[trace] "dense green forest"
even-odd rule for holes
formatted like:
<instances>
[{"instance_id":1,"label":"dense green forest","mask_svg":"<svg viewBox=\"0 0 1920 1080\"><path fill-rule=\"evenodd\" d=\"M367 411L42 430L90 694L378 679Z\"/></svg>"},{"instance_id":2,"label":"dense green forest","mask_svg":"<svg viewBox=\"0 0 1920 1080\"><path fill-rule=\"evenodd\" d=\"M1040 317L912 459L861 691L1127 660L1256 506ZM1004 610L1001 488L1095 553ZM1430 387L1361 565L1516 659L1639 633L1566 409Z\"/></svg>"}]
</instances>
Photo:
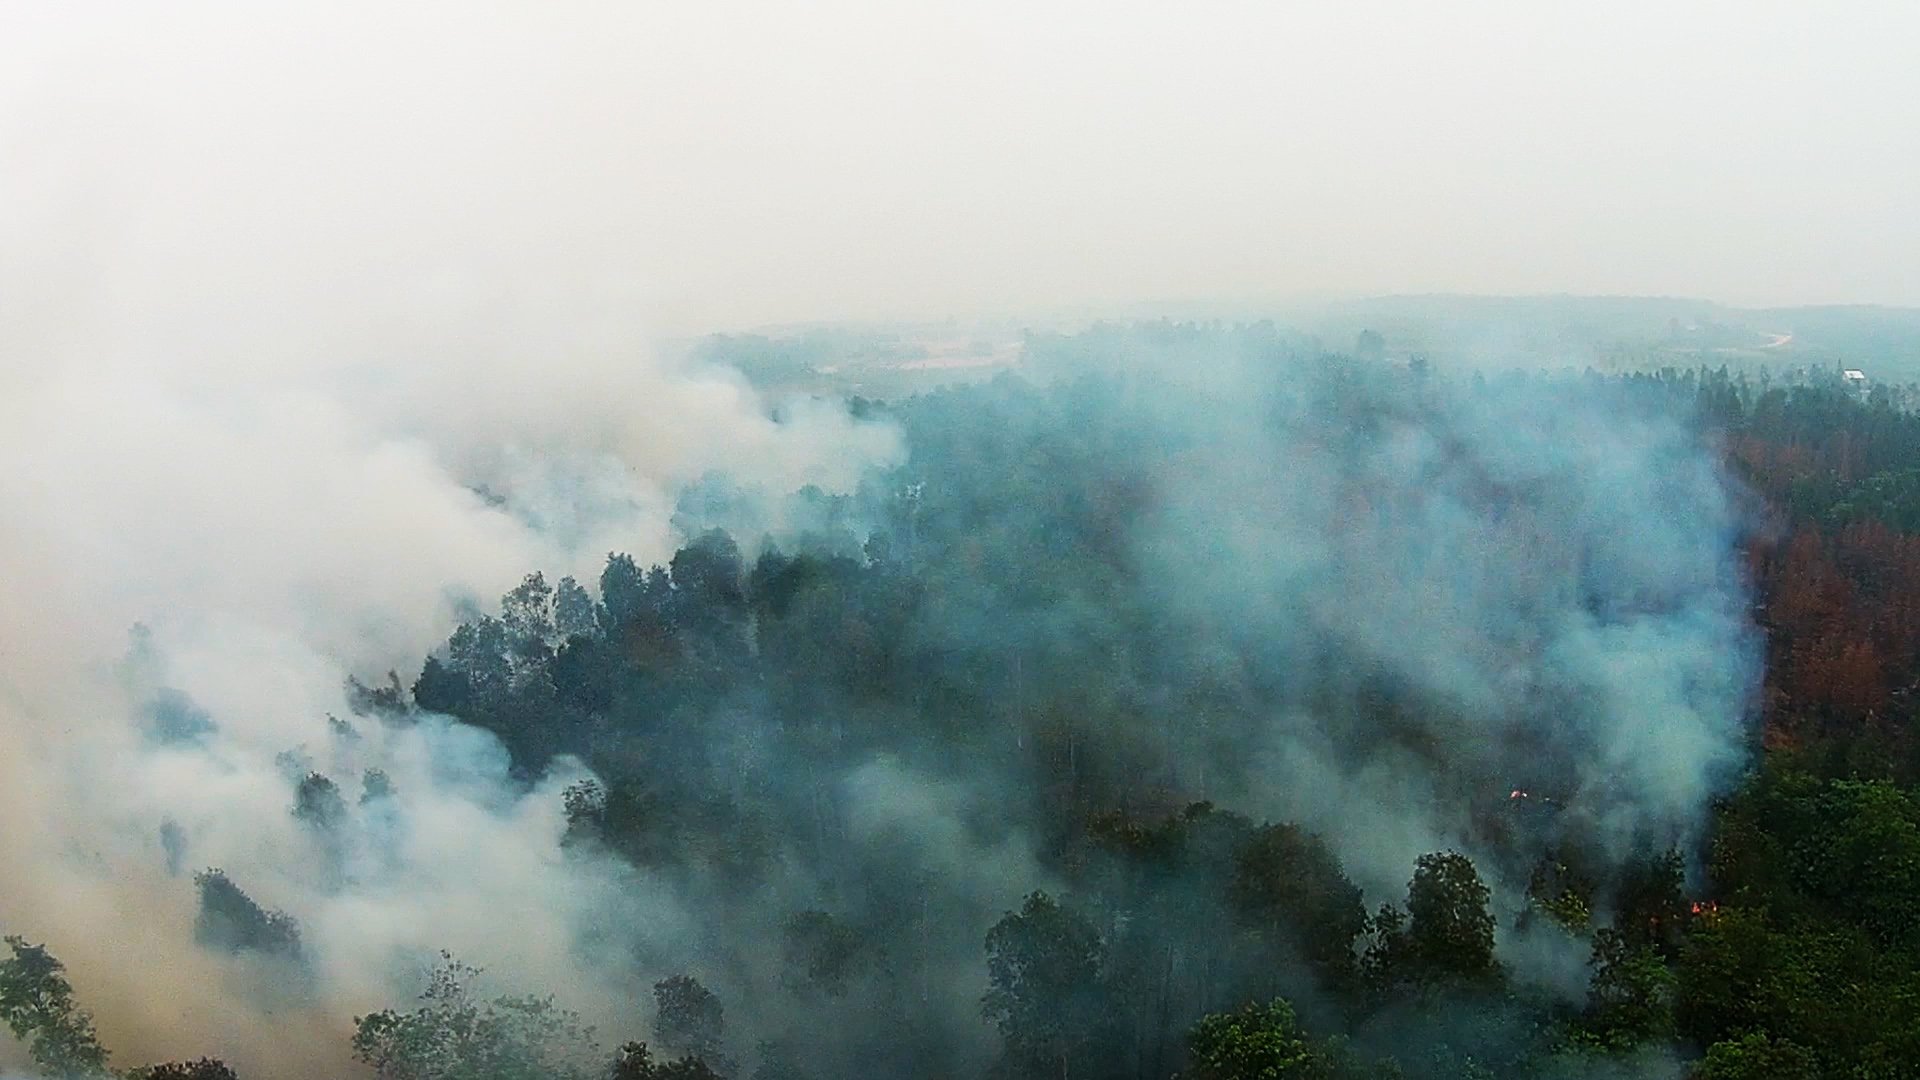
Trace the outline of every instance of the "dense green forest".
<instances>
[{"instance_id":1,"label":"dense green forest","mask_svg":"<svg viewBox=\"0 0 1920 1080\"><path fill-rule=\"evenodd\" d=\"M1161 325L1028 339L1027 373L849 407L862 420L899 426L909 457L849 494L741 490L714 476L681 502L687 543L663 566L612 553L595 582L533 573L456 628L418 670L351 682L352 715L316 722L316 739L354 740L371 727L461 723L493 734L528 788L564 760L586 774L564 788L562 862L610 864L685 901L701 924L685 935L614 917L582 931L581 951L661 976L626 1032L589 1032L565 986L529 986L444 956L418 997L359 1017L350 1051L372 1074L397 1080L563 1077L1167 1078L1504 1077L1898 1078L1920 1070L1920 421L1890 389L1863 394L1828 376L1765 377L1717 369L1459 376L1421 363L1309 352L1269 327ZM78 987L27 927L8 926L0 1014L47 1078L100 1076L110 1068ZM286 806L349 874L397 798L385 774L334 775L291 756ZM218 868L191 866L201 947L281 965L292 982L309 961L297 916L264 908ZM151 716L157 741L196 738L192 703L159 701ZM151 1080L218 1080L233 1073L214 1057L127 1072Z\"/></svg>"}]
</instances>

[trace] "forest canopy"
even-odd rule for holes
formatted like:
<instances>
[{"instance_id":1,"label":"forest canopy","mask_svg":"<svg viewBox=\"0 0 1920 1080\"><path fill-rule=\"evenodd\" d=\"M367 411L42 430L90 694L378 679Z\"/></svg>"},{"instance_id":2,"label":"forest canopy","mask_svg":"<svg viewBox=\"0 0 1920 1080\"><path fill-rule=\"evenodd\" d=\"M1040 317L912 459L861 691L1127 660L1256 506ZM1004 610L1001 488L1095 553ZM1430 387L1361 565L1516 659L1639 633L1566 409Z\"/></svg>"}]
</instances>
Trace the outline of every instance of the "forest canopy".
<instances>
[{"instance_id":1,"label":"forest canopy","mask_svg":"<svg viewBox=\"0 0 1920 1080\"><path fill-rule=\"evenodd\" d=\"M840 492L703 482L678 504L684 543L658 565L613 551L592 575L529 570L404 671L357 674L305 744L274 749L286 820L308 888L256 899L248 879L175 820L152 823L154 876L198 905L190 934L211 965L296 1011L332 999L339 922L365 897L404 892L435 814L526 824L511 834L569 905L554 984L510 964L392 949L379 968L418 997L356 1003L343 1047L362 1070L397 1080L563 1077L1191 1077L1898 1077L1920 1060L1920 616L1920 419L1888 390L1866 395L1820 372L1776 379L1714 369L1459 376L1390 357L1319 353L1271 327L1163 324L1027 340L1026 372L847 408L899 431L906 455ZM0 1016L46 1077L99 1077L114 1067L78 984L30 926L7 925ZM223 712L167 681L164 644L136 636L142 754L223 754ZM231 1077L219 1045L124 1076Z\"/></svg>"}]
</instances>

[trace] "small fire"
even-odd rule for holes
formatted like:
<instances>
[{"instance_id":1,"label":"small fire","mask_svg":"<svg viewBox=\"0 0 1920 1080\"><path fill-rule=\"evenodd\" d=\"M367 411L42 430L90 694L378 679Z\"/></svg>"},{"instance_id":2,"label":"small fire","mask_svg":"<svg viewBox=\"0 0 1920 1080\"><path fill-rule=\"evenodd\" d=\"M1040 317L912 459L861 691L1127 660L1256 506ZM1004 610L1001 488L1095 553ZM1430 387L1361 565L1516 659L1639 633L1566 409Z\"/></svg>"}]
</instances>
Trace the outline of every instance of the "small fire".
<instances>
[{"instance_id":1,"label":"small fire","mask_svg":"<svg viewBox=\"0 0 1920 1080\"><path fill-rule=\"evenodd\" d=\"M1718 906L1716 902L1710 901L1693 901L1691 905L1691 913L1696 916L1710 916L1717 914Z\"/></svg>"},{"instance_id":2,"label":"small fire","mask_svg":"<svg viewBox=\"0 0 1920 1080\"><path fill-rule=\"evenodd\" d=\"M1528 792L1514 788L1509 795L1510 800L1524 799L1529 797Z\"/></svg>"}]
</instances>

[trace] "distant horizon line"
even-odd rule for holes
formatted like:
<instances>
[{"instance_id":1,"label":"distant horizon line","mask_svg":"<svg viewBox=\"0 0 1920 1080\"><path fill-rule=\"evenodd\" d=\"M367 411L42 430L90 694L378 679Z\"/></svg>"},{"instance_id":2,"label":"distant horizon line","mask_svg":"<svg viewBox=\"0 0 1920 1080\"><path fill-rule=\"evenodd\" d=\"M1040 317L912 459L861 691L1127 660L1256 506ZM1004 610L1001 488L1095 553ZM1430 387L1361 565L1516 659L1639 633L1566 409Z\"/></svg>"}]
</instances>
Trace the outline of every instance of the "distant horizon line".
<instances>
[{"instance_id":1,"label":"distant horizon line","mask_svg":"<svg viewBox=\"0 0 1920 1080\"><path fill-rule=\"evenodd\" d=\"M1073 303L1022 309L956 311L941 315L835 316L731 324L669 335L680 340L727 335L762 335L848 328L925 328L942 326L973 327L997 323L1059 322L1098 323L1103 321L1154 319L1261 319L1314 314L1337 315L1344 308L1398 302L1539 303L1559 301L1698 305L1730 313L1755 314L1798 312L1876 312L1920 316L1920 305L1873 302L1803 302L1768 304L1744 304L1678 294L1590 293L1564 291L1525 293L1426 291L1256 298L1172 299Z\"/></svg>"}]
</instances>

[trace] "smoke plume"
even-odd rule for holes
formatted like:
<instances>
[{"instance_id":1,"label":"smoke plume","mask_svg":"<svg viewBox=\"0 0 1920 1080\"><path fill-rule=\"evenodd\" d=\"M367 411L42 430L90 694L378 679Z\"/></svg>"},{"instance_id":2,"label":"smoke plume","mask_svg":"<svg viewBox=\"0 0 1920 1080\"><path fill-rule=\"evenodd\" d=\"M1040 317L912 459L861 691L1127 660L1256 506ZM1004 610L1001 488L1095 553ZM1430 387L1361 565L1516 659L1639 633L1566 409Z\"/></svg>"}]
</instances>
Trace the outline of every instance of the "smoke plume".
<instances>
[{"instance_id":1,"label":"smoke plume","mask_svg":"<svg viewBox=\"0 0 1920 1080\"><path fill-rule=\"evenodd\" d=\"M509 784L504 753L486 734L442 723L390 731L364 721L333 731L346 675L411 674L459 615L535 568L593 578L609 549L664 560L680 540L671 520L679 488L716 471L747 485L843 487L898 453L894 432L803 401L779 413L732 372L664 359L637 321L623 208L636 195L599 170L562 60L522 35L532 24L453 4L403 11L345 4L306 21L260 18L244 5L198 4L167 13L108 3L79 11L32 5L1 47L0 146L0 565L0 924L46 942L64 960L121 1064L219 1051L255 1075L339 1071L350 1016L411 997L419 971L442 948L513 973L509 985L573 987L580 1007L624 1014L645 986L595 977L573 950L584 911L628 910L670 934L678 916L595 863L559 858L561 764L531 787ZM304 932L300 979L267 962L233 962L195 946L192 871L218 866L264 907L293 914ZM355 798L365 769L382 769L395 790L385 826L324 843L291 815L286 753L297 748ZM200 717L183 734L155 710Z\"/></svg>"},{"instance_id":2,"label":"smoke plume","mask_svg":"<svg viewBox=\"0 0 1920 1080\"><path fill-rule=\"evenodd\" d=\"M622 133L616 58L560 5L537 18L501 5L347 5L287 21L255 5L206 3L163 15L134 4L30 13L33 47L0 50L0 675L0 927L46 943L65 963L120 1065L218 1053L249 1077L340 1075L353 1016L409 1000L439 949L490 969L504 988L556 992L613 1041L645 1032L654 980L692 970L725 998L739 1044L808 1034L833 1071L890 1042L877 1076L979 1068L994 1050L980 1015L982 934L1030 889L1065 887L1054 850L1062 822L1122 782L1319 831L1372 901L1395 897L1419 853L1457 845L1483 858L1508 905L1549 836L1514 843L1499 813L1521 789L1566 806L1551 828L1594 838L1606 860L1697 839L1705 806L1740 763L1754 667L1735 547L1742 512L1711 451L1681 417L1609 387L1570 380L1429 384L1402 368L1326 366L1252 332L1139 354L1125 337L1076 338L1118 381L1032 387L1012 378L855 417L839 402L768 400L736 373L657 350L635 316L651 285L638 274L644 141ZM791 704L749 686L657 733L659 766L758 809L765 856L746 885L714 868L659 874L565 839L567 790L592 772L574 756L521 762L490 733L431 713L391 726L352 701L344 680L410 682L451 631L532 570L594 582L611 550L662 563L709 521L675 516L688 489L790 493L810 485L855 507L885 541L846 565L904 579L897 636L864 643L930 675L912 708L942 714L948 745L898 713L821 693L803 753ZM917 921L847 961L852 999L902 1009L839 1028L777 994L783 927L816 908L877 927L904 910ZM217 869L260 909L290 916L299 941L206 930L194 875ZM1063 493L998 486L1039 460L1088 486ZM1034 342L1026 362L1043 383L1057 343ZM1126 676L1092 687L1079 677L1095 661ZM872 974L886 963L916 972L912 987ZM1045 569L1018 583L993 577L1009 565Z\"/></svg>"}]
</instances>

